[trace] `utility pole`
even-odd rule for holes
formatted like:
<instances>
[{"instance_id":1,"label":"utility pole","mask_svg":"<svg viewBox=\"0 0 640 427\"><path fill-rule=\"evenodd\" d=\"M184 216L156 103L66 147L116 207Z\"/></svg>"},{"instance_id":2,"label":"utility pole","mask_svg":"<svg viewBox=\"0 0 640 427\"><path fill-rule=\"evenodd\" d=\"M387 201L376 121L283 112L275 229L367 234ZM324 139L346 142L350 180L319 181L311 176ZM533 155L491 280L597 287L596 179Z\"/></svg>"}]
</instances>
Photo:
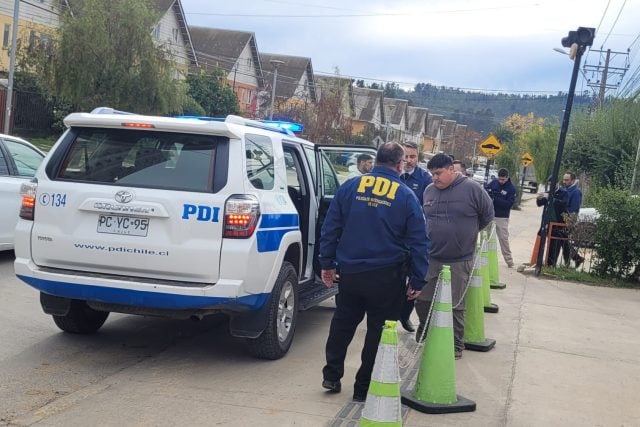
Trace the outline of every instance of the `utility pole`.
<instances>
[{"instance_id":1,"label":"utility pole","mask_svg":"<svg viewBox=\"0 0 640 427\"><path fill-rule=\"evenodd\" d=\"M611 52L611 49L608 49L606 55L605 63L602 77L600 87L598 99L599 101L599 107L602 108L604 102L604 98L607 80L608 71Z\"/></svg>"},{"instance_id":2,"label":"utility pole","mask_svg":"<svg viewBox=\"0 0 640 427\"><path fill-rule=\"evenodd\" d=\"M278 67L282 64L284 64L284 61L276 60L277 59L273 59L269 61L272 66L274 67L274 73L272 85L271 106L270 111L270 115L269 120L273 120L274 107L275 101L276 88L278 71Z\"/></svg>"},{"instance_id":3,"label":"utility pole","mask_svg":"<svg viewBox=\"0 0 640 427\"><path fill-rule=\"evenodd\" d=\"M17 39L19 18L19 8L20 0L15 0L14 5L14 9L11 46L9 71L4 120L4 128L3 132L6 134L10 134L10 125L12 112L13 92L13 87L16 62Z\"/></svg>"},{"instance_id":4,"label":"utility pole","mask_svg":"<svg viewBox=\"0 0 640 427\"><path fill-rule=\"evenodd\" d=\"M611 49L603 50L595 50L591 49L589 53L594 53L599 54L598 65L584 64L583 73L587 80L587 84L593 91L598 93L597 104L597 108L603 107L607 90L611 89L615 90L619 87L624 77L630 66L629 57L629 52L612 51Z\"/></svg>"}]
</instances>

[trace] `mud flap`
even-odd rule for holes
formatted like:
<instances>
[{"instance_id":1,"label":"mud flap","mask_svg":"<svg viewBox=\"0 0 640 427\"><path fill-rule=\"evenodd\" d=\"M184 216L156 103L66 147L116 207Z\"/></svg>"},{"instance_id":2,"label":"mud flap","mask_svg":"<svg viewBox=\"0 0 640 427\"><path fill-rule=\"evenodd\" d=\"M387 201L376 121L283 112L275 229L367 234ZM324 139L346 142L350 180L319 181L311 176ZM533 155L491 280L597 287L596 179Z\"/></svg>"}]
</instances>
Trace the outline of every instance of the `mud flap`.
<instances>
[{"instance_id":1,"label":"mud flap","mask_svg":"<svg viewBox=\"0 0 640 427\"><path fill-rule=\"evenodd\" d=\"M259 337L267 326L269 306L270 308L271 299L274 297L272 292L259 310L251 310L239 313L230 317L229 327L231 336L242 338L255 338Z\"/></svg>"}]
</instances>

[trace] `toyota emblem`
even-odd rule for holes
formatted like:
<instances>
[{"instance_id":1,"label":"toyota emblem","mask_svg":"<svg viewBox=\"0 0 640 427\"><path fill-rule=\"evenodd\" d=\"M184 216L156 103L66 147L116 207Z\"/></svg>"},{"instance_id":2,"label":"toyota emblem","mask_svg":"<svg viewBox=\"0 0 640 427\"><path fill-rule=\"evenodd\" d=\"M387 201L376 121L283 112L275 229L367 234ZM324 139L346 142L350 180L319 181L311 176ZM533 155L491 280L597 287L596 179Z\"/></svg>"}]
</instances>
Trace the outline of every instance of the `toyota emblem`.
<instances>
[{"instance_id":1,"label":"toyota emblem","mask_svg":"<svg viewBox=\"0 0 640 427\"><path fill-rule=\"evenodd\" d=\"M124 191L118 191L115 195L115 200L120 203L127 203L133 200L133 195L131 192L122 190Z\"/></svg>"}]
</instances>

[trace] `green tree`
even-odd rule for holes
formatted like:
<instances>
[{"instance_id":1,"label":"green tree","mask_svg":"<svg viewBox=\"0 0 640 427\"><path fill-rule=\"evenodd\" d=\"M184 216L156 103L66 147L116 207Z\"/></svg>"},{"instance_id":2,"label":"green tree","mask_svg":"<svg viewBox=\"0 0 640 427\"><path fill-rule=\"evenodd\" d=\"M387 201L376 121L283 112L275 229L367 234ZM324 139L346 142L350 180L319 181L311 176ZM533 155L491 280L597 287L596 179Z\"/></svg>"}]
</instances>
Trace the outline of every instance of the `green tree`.
<instances>
[{"instance_id":1,"label":"green tree","mask_svg":"<svg viewBox=\"0 0 640 427\"><path fill-rule=\"evenodd\" d=\"M236 96L232 89L226 83L223 71L218 69L206 72L205 71L195 74L189 75L187 79L188 88L187 93L194 101L202 107L205 115L213 117L218 116L223 116L229 114L236 114L238 111L238 101Z\"/></svg>"},{"instance_id":2,"label":"green tree","mask_svg":"<svg viewBox=\"0 0 640 427\"><path fill-rule=\"evenodd\" d=\"M629 188L633 172L640 133L640 103L627 99L614 100L603 108L596 111L591 115L581 114L576 117L571 130L571 138L567 140L566 155L566 162L575 172L588 174L594 184L598 186L608 186L618 188Z\"/></svg>"},{"instance_id":3,"label":"green tree","mask_svg":"<svg viewBox=\"0 0 640 427\"><path fill-rule=\"evenodd\" d=\"M147 0L83 0L74 11L74 15L63 15L57 41L45 49L40 49L33 62L35 71L44 76L52 91L68 102L83 110L89 110L98 106L107 105L119 109L145 113L164 114L180 110L184 100L185 84L175 79L175 66L170 60L170 55L155 43L151 31L161 18Z\"/></svg>"}]
</instances>

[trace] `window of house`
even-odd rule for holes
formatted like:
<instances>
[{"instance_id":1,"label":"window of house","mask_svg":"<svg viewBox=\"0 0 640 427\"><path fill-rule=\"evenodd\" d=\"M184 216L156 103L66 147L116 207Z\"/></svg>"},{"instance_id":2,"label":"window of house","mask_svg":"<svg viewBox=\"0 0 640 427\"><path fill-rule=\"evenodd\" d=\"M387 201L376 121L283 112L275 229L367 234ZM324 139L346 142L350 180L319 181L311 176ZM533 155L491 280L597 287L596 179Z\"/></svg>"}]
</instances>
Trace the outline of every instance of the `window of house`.
<instances>
[{"instance_id":1,"label":"window of house","mask_svg":"<svg viewBox=\"0 0 640 427\"><path fill-rule=\"evenodd\" d=\"M9 47L11 32L11 24L6 23L4 26L3 41L3 48L5 48Z\"/></svg>"},{"instance_id":2,"label":"window of house","mask_svg":"<svg viewBox=\"0 0 640 427\"><path fill-rule=\"evenodd\" d=\"M156 27L154 29L153 35L156 40L159 40L160 38L161 25L159 22Z\"/></svg>"},{"instance_id":3,"label":"window of house","mask_svg":"<svg viewBox=\"0 0 640 427\"><path fill-rule=\"evenodd\" d=\"M252 185L257 189L272 190L274 186L274 173L273 143L269 137L258 135L247 134L245 137L245 147L247 167L247 175Z\"/></svg>"},{"instance_id":4,"label":"window of house","mask_svg":"<svg viewBox=\"0 0 640 427\"><path fill-rule=\"evenodd\" d=\"M177 28L173 28L172 31L172 36L173 42L176 42L177 44L178 40L179 30Z\"/></svg>"}]
</instances>

